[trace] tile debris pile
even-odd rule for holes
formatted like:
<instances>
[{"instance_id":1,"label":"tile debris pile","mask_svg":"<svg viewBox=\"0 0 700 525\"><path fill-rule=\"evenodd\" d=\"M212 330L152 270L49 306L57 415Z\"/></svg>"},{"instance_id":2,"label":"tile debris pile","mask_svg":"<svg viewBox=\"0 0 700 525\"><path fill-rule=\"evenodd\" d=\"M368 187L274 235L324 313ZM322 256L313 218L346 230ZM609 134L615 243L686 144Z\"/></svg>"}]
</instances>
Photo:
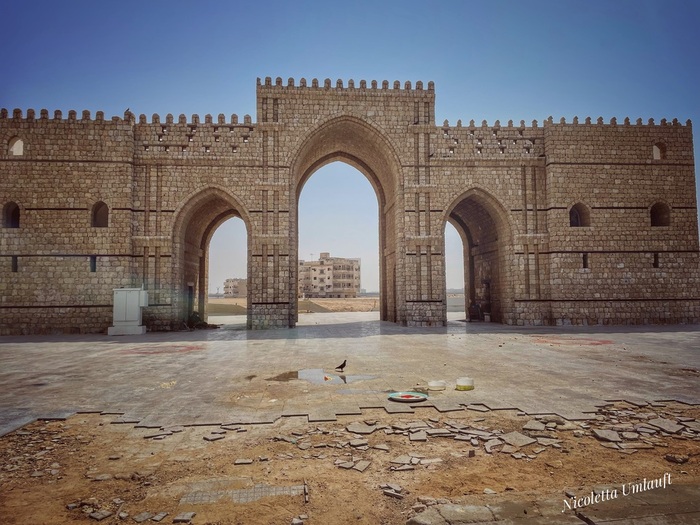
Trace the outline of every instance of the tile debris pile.
<instances>
[{"instance_id":1,"label":"tile debris pile","mask_svg":"<svg viewBox=\"0 0 700 525\"><path fill-rule=\"evenodd\" d=\"M700 441L700 421L694 418L683 416L682 410L676 410L663 403L627 402L601 407L593 420L580 424L581 430L573 432L576 437L582 437L587 430L604 447L616 450L623 454L633 454L642 449L664 448L668 446L668 439ZM665 460L675 463L684 463L688 461L688 456L676 454L665 454Z\"/></svg>"}]
</instances>

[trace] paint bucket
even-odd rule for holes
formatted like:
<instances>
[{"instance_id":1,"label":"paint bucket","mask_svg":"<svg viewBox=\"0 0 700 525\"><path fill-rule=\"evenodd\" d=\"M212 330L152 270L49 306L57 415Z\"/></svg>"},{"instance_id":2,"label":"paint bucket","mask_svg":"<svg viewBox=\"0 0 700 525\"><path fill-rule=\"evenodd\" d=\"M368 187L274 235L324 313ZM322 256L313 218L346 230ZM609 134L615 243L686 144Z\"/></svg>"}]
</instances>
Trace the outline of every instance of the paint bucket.
<instances>
[{"instance_id":1,"label":"paint bucket","mask_svg":"<svg viewBox=\"0 0 700 525\"><path fill-rule=\"evenodd\" d=\"M428 389L432 391L438 391L445 390L446 388L446 382L442 380L437 380L433 381L429 381L428 384Z\"/></svg>"},{"instance_id":2,"label":"paint bucket","mask_svg":"<svg viewBox=\"0 0 700 525\"><path fill-rule=\"evenodd\" d=\"M456 390L463 391L474 390L474 379L467 377L463 377L456 380Z\"/></svg>"}]
</instances>

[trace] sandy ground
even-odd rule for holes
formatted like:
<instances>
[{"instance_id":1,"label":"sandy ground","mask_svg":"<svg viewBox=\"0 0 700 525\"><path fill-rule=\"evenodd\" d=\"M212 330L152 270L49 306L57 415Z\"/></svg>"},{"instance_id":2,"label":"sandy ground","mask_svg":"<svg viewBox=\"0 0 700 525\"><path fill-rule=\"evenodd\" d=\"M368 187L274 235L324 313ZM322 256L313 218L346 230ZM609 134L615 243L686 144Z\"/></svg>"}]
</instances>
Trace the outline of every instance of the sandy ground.
<instances>
[{"instance_id":1,"label":"sandy ground","mask_svg":"<svg viewBox=\"0 0 700 525\"><path fill-rule=\"evenodd\" d=\"M361 416L347 416L337 421L318 424L299 417L282 418L272 425L246 425L227 428L197 426L176 428L162 439L146 438L161 431L111 423L116 416L82 413L64 421L37 422L0 438L0 514L4 524L40 524L95 523L87 514L102 509L114 513L102 523L118 523L118 512L128 513L129 519L143 512L170 514L162 523L171 523L174 515L187 511L196 512L195 524L290 524L293 518L306 514L309 523L403 524L415 511L411 508L425 498L446 499L455 503L486 503L502 499L529 501L532 506L551 505L551 496L564 511L564 490L580 486L583 492L603 484L617 485L671 474L674 483L700 483L698 436L653 434L630 441L647 447L633 451L607 448L591 434L593 428L627 427L658 417L679 419L700 418L700 408L671 402L663 406L639 407L620 402L584 425L543 417L540 422L550 424L546 431L527 431L522 428L534 418L515 411L464 411L440 413L429 407L413 414L391 415L382 410L367 411ZM483 446L488 437L471 442L432 436L423 442L410 441L410 434L427 430L463 428L501 435L515 430L544 441L511 450L499 444L489 454ZM279 487L308 486L308 504L302 494L266 497L247 503L235 503L231 497L235 490L250 488L258 484ZM346 428L355 421L375 426L370 434L351 433ZM385 495L380 486L389 483L401 486L401 498ZM396 458L408 456L414 470L396 471ZM687 456L690 461L679 465L664 458L668 454ZM250 464L235 465L237 458L254 460ZM192 503L198 496L210 502ZM203 437L224 437L211 442ZM485 496L484 489L496 492Z\"/></svg>"},{"instance_id":2,"label":"sandy ground","mask_svg":"<svg viewBox=\"0 0 700 525\"><path fill-rule=\"evenodd\" d=\"M328 312L364 312L379 311L380 305L380 300L378 295L373 297L363 297L344 299L333 298L329 299L316 298L312 299L299 299L299 312L304 313L315 312L313 313ZM211 316L234 315L238 315L246 313L247 298L208 298L208 312ZM449 294L448 298L461 305L463 299L463 295L455 294Z\"/></svg>"},{"instance_id":3,"label":"sandy ground","mask_svg":"<svg viewBox=\"0 0 700 525\"><path fill-rule=\"evenodd\" d=\"M299 299L299 312L304 313L315 312L313 313L328 312L367 312L379 310L379 296L375 297L363 297L344 299L333 298L333 299ZM208 298L208 313L210 316L233 315L238 315L246 313L247 298Z\"/></svg>"}]
</instances>

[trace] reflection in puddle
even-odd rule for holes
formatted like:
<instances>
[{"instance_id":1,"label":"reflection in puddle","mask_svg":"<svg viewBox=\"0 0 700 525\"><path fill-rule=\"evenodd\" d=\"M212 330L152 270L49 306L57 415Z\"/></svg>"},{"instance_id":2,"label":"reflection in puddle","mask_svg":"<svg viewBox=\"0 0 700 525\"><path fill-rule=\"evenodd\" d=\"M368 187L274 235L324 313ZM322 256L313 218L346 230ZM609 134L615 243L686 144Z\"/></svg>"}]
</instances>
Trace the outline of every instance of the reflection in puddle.
<instances>
[{"instance_id":1,"label":"reflection in puddle","mask_svg":"<svg viewBox=\"0 0 700 525\"><path fill-rule=\"evenodd\" d=\"M297 371L289 371L267 379L270 381L279 381L284 382L299 379L307 381L316 384L345 384L365 380L375 379L377 376L365 375L356 375L334 374L327 373L322 369L304 369Z\"/></svg>"}]
</instances>

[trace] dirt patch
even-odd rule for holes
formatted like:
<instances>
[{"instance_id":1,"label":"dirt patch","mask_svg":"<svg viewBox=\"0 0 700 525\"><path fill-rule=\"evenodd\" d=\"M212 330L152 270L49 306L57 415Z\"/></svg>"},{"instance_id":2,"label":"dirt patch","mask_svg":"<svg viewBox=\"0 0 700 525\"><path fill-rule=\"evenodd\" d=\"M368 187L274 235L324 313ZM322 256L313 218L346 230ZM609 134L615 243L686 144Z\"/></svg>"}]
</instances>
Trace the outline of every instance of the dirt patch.
<instances>
[{"instance_id":1,"label":"dirt patch","mask_svg":"<svg viewBox=\"0 0 700 525\"><path fill-rule=\"evenodd\" d=\"M380 307L379 297L360 297L343 299L337 298L319 299L300 299L298 302L298 313L348 312L363 312L378 311ZM243 315L247 312L247 298L209 298L207 309L209 316Z\"/></svg>"},{"instance_id":2,"label":"dirt patch","mask_svg":"<svg viewBox=\"0 0 700 525\"><path fill-rule=\"evenodd\" d=\"M379 409L325 424L309 424L305 418L283 418L271 425L146 429L111 423L116 417L82 413L65 421L37 422L0 439L0 513L5 524L55 524L96 522L87 515L99 509L115 513L103 522L115 523L120 512L130 514L168 512L167 524L179 512L196 511L195 524L288 524L298 515L309 515L309 523L403 524L413 513L419 497L473 504L490 502L497 498L536 501L571 488L623 483L670 474L675 483L700 483L698 424L700 408L670 402L665 406L641 407L620 403L602 410L595 419L581 426L553 416L536 418L510 411L440 413L430 408L417 410L415 415L390 415ZM618 434L619 443L596 440L593 429L605 429ZM658 426L660 418L684 427L675 434L664 432ZM388 483L401 486L400 498L385 495L380 486ZM523 437L536 442L513 447L506 441ZM304 487L308 488L308 504L304 496ZM497 494L484 495L485 488Z\"/></svg>"}]
</instances>

